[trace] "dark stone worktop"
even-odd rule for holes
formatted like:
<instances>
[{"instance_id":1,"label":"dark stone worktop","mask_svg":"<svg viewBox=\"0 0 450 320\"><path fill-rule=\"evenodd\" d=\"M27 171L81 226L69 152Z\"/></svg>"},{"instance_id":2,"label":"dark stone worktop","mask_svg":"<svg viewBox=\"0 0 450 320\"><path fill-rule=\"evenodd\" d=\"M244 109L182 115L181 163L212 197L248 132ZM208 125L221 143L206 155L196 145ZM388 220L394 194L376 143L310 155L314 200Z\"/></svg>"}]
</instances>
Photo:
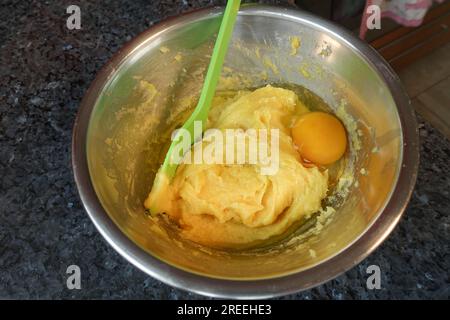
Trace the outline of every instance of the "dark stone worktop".
<instances>
[{"instance_id":1,"label":"dark stone worktop","mask_svg":"<svg viewBox=\"0 0 450 320\"><path fill-rule=\"evenodd\" d=\"M71 168L71 130L80 100L99 69L121 45L159 20L190 9L225 2L221 1L153 1L149 0L111 1L39 1L3 0L0 9L0 244L0 298L184 298L191 299L199 296L172 288L153 279L137 269L117 254L101 237L83 209L77 194ZM387 241L361 264L334 280L309 291L284 297L288 299L356 299L449 298L450 238L450 143L432 127L420 120L421 160L418 182L411 201L402 220ZM372 264L380 265L382 273L382 290L366 290L366 267ZM82 15L82 29L70 31L66 28L66 7L71 4L80 5ZM72 264L80 265L82 275L82 289L70 291L66 287L66 267ZM288 1L264 1L268 3L284 3Z\"/></svg>"}]
</instances>

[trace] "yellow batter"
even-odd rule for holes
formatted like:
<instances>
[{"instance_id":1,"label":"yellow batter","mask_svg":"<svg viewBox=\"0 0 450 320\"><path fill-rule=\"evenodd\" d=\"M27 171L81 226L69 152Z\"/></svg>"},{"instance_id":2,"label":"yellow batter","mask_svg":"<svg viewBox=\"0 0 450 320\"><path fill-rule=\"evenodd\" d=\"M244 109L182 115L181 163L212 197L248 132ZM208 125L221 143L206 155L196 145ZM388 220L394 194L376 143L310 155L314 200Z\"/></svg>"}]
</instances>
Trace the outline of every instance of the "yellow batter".
<instances>
[{"instance_id":1,"label":"yellow batter","mask_svg":"<svg viewBox=\"0 0 450 320\"><path fill-rule=\"evenodd\" d=\"M326 195L328 187L328 173L315 167L307 168L301 164L299 155L293 144L290 134L290 126L300 115L308 111L300 101L295 93L289 90L269 86L250 92L241 92L233 96L222 95L215 98L208 120L207 127L223 130L228 128L253 129L267 129L278 128L280 149L279 158L279 168L275 175L261 175L260 165L184 164L179 166L175 177L163 193L150 194L144 205L148 208L158 206L158 212L164 212L177 224L183 237L204 245L216 247L240 247L266 240L273 236L280 235L295 223L321 209L321 201ZM166 177L157 176L162 180Z\"/></svg>"}]
</instances>

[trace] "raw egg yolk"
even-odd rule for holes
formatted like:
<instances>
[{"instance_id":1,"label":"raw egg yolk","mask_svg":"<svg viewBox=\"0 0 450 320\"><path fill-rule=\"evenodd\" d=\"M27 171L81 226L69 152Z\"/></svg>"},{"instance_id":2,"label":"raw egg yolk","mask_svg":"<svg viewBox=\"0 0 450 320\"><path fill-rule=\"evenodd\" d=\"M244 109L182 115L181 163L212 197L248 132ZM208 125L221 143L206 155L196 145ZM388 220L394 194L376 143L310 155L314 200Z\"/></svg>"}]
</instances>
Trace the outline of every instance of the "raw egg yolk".
<instances>
[{"instance_id":1,"label":"raw egg yolk","mask_svg":"<svg viewBox=\"0 0 450 320\"><path fill-rule=\"evenodd\" d=\"M297 147L302 158L315 164L320 165L328 165L340 159L345 152L347 143L346 131L342 123L333 115L323 112L311 112L303 115L298 119L292 129L292 134L293 140Z\"/></svg>"}]
</instances>

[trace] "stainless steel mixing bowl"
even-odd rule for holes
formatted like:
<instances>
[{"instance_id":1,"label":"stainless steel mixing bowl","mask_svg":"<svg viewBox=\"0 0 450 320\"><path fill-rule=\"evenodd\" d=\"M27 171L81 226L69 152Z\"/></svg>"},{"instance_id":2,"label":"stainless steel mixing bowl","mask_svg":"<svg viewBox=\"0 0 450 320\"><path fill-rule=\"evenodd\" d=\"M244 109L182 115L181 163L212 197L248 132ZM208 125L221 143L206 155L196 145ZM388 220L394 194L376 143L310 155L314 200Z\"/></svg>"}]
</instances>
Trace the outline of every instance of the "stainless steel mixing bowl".
<instances>
[{"instance_id":1,"label":"stainless steel mixing bowl","mask_svg":"<svg viewBox=\"0 0 450 320\"><path fill-rule=\"evenodd\" d=\"M198 94L220 20L221 8L209 8L167 20L151 28L124 46L102 69L84 97L74 128L73 143L73 168L81 199L94 224L107 241L126 259L148 274L172 286L211 296L249 298L270 297L294 292L315 286L337 276L357 264L373 251L388 235L400 219L413 189L418 169L418 145L416 121L407 96L401 86L398 78L384 60L370 47L343 29L304 12L269 6L246 6L240 11L225 69L244 76L263 74L253 85L268 83L289 83L303 86L318 95L334 110L344 103L347 111L357 122L362 148L356 151L357 156L353 168L354 181L348 197L322 231L294 245L281 242L275 250L249 250L241 252L227 252L199 247L167 233L146 216L142 203L151 187L155 172L164 154L171 129L183 120L175 107L190 101ZM299 37L301 44L297 53L291 51L291 37Z\"/></svg>"}]
</instances>

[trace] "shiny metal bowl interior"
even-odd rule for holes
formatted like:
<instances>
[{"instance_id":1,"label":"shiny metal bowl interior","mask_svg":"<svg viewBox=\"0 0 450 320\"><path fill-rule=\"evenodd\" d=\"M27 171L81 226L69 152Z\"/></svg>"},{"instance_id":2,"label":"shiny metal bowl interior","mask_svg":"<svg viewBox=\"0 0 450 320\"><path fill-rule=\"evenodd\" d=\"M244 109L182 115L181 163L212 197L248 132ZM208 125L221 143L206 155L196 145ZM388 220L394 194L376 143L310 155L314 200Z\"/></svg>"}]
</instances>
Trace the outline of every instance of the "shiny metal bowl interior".
<instances>
[{"instance_id":1,"label":"shiny metal bowl interior","mask_svg":"<svg viewBox=\"0 0 450 320\"><path fill-rule=\"evenodd\" d=\"M381 243L397 223L408 201L416 179L418 161L417 130L413 111L396 75L375 51L345 31L325 21L300 11L264 6L248 6L241 9L226 63L227 67L249 75L260 73L267 65L253 53L260 47L260 55L270 57L280 72L268 72L268 78L258 83L289 83L301 85L316 93L334 109L345 99L346 109L358 122L363 147L358 153L354 174L358 186L353 188L347 200L338 210L330 224L295 250L288 249L263 252L225 253L201 248L166 236L147 218L142 204L151 187L153 178L164 153L163 145L169 140L169 127L156 119L167 119L172 102L200 92L201 79L193 76L207 66L208 58L220 20L221 8L204 9L165 21L143 33L120 50L98 75L83 100L74 129L73 150L73 167L81 198L93 222L109 243L128 260L147 273L168 284L207 295L249 298L275 296L308 288L333 278L361 261ZM142 78L154 85L158 92L152 103L146 103L145 94L136 89ZM298 55L290 56L290 39L298 35L302 43ZM298 71L301 65L309 66L312 77ZM179 62L169 55L183 52L183 59ZM149 142L149 136L160 136L159 142ZM160 52L162 45L171 50L167 55ZM181 76L183 68L189 70L188 76ZM313 75L317 68L322 76ZM365 168L368 174L362 174L360 168Z\"/></svg>"}]
</instances>

